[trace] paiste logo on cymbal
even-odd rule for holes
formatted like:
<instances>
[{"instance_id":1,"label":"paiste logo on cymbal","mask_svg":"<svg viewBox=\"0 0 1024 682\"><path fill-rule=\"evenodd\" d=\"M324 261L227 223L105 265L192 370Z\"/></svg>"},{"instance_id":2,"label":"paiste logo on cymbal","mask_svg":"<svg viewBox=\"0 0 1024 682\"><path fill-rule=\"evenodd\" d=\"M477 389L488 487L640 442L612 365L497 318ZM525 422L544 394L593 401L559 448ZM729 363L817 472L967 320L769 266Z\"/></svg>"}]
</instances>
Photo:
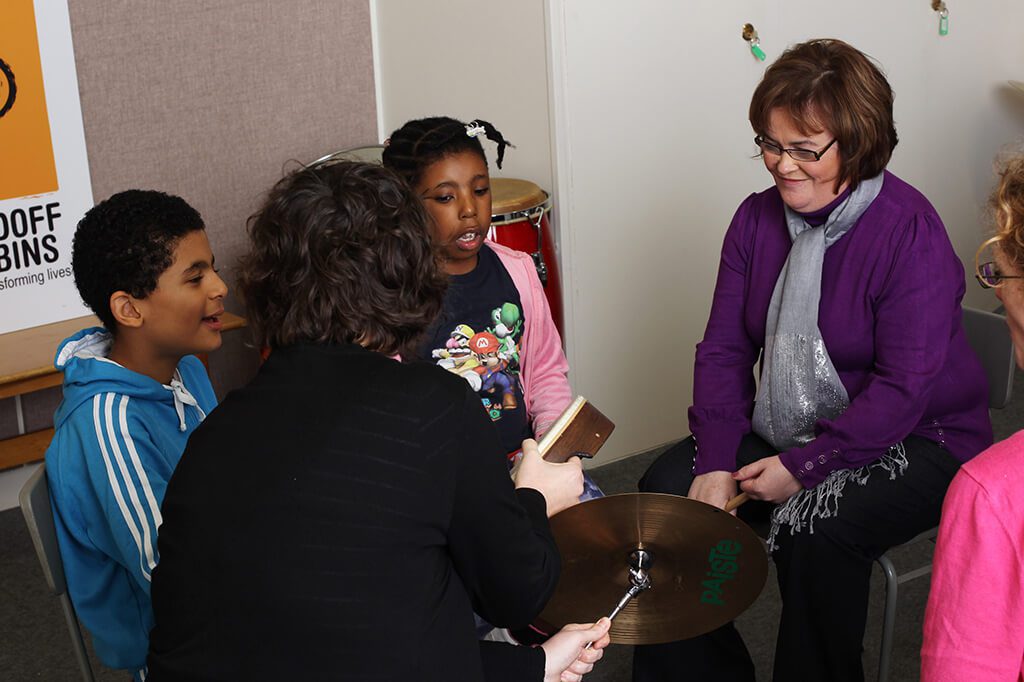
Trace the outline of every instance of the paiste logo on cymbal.
<instances>
[{"instance_id":1,"label":"paiste logo on cymbal","mask_svg":"<svg viewBox=\"0 0 1024 682\"><path fill-rule=\"evenodd\" d=\"M710 570L706 573L707 579L701 582L702 591L700 601L707 604L724 605L724 589L726 584L735 578L739 568L738 557L742 550L742 544L732 540L722 540L709 552L708 561Z\"/></svg>"},{"instance_id":2,"label":"paiste logo on cymbal","mask_svg":"<svg viewBox=\"0 0 1024 682\"><path fill-rule=\"evenodd\" d=\"M0 119L11 109L15 101L17 92L14 73L10 66L2 59L0 59Z\"/></svg>"}]
</instances>

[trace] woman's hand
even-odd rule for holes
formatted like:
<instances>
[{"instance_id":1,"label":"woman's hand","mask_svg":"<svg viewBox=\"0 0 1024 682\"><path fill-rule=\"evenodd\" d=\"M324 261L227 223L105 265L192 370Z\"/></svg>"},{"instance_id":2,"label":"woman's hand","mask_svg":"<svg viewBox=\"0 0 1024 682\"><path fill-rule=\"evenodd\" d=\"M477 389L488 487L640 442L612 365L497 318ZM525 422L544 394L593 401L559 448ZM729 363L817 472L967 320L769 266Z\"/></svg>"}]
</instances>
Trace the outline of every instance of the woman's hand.
<instances>
[{"instance_id":1,"label":"woman's hand","mask_svg":"<svg viewBox=\"0 0 1024 682\"><path fill-rule=\"evenodd\" d=\"M605 616L596 623L587 625L569 624L541 645L545 653L545 665L544 682L578 682L583 679L583 675L590 672L595 664L603 655L603 649L610 643L609 632L611 621ZM584 648L590 642L594 643L590 649Z\"/></svg>"},{"instance_id":2,"label":"woman's hand","mask_svg":"<svg viewBox=\"0 0 1024 682\"><path fill-rule=\"evenodd\" d=\"M737 494L737 485L733 478L733 474L726 471L715 471L695 476L687 495L689 498L712 505L718 508L724 508L727 502Z\"/></svg>"},{"instance_id":3,"label":"woman's hand","mask_svg":"<svg viewBox=\"0 0 1024 682\"><path fill-rule=\"evenodd\" d=\"M779 456L775 455L758 461L744 467L731 476L739 483L741 489L754 499L781 504L803 488L797 480L782 463Z\"/></svg>"},{"instance_id":4,"label":"woman's hand","mask_svg":"<svg viewBox=\"0 0 1024 682\"><path fill-rule=\"evenodd\" d=\"M581 460L576 456L559 465L545 461L539 454L536 441L528 439L522 442L523 456L515 476L515 488L536 488L544 497L547 504L547 513L550 517L567 508L577 504L583 492L583 478Z\"/></svg>"}]
</instances>

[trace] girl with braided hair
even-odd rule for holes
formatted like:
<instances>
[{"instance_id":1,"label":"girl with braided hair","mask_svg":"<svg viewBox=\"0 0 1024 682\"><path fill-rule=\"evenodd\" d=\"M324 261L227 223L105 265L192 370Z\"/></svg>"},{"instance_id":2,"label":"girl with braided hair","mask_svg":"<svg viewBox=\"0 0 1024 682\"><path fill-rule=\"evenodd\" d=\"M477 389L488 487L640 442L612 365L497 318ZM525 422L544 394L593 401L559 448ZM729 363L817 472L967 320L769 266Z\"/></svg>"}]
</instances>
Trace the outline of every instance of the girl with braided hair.
<instances>
[{"instance_id":1,"label":"girl with braided hair","mask_svg":"<svg viewBox=\"0 0 1024 682\"><path fill-rule=\"evenodd\" d=\"M468 124L449 117L434 117L409 121L392 134L384 149L383 164L404 178L423 202L433 221L433 240L440 253L450 283L443 310L414 355L430 360L465 378L479 395L508 452L514 454L525 437L540 437L571 402L572 394L567 378L568 364L531 256L484 239L490 226L491 202L489 170L480 138L481 134L497 144L497 164L500 169L506 148L512 146L491 123L478 119ZM601 495L599 489L588 479L584 500Z\"/></svg>"}]
</instances>

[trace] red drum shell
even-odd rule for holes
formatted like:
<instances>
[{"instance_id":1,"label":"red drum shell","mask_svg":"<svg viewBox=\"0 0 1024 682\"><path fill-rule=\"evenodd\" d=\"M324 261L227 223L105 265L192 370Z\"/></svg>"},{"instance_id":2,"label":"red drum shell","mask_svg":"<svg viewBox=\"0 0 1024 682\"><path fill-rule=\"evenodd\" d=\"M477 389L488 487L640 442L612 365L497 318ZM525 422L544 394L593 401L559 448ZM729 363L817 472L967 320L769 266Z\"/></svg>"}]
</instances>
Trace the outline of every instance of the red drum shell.
<instances>
[{"instance_id":1,"label":"red drum shell","mask_svg":"<svg viewBox=\"0 0 1024 682\"><path fill-rule=\"evenodd\" d=\"M561 282L558 263L548 217L551 207L551 201L548 194L530 181L508 178L493 178L491 182L492 206L491 224L487 235L488 239L504 246L533 255L555 325L563 339L565 339Z\"/></svg>"}]
</instances>

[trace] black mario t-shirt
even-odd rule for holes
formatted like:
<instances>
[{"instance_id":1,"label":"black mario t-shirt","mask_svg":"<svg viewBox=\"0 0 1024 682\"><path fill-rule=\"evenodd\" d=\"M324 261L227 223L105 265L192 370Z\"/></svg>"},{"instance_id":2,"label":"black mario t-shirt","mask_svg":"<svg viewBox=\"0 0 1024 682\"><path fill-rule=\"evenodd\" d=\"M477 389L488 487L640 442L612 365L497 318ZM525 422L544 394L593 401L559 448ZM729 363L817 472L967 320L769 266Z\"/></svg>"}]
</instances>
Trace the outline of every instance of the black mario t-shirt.
<instances>
[{"instance_id":1,"label":"black mario t-shirt","mask_svg":"<svg viewBox=\"0 0 1024 682\"><path fill-rule=\"evenodd\" d=\"M432 362L464 378L480 397L484 408L494 422L505 450L510 453L520 448L522 439L533 436L525 409L520 378L519 348L525 323L519 294L510 276L495 253L485 245L480 251L476 268L467 274L451 276L442 311L437 320L429 329L418 349L418 359Z\"/></svg>"}]
</instances>

